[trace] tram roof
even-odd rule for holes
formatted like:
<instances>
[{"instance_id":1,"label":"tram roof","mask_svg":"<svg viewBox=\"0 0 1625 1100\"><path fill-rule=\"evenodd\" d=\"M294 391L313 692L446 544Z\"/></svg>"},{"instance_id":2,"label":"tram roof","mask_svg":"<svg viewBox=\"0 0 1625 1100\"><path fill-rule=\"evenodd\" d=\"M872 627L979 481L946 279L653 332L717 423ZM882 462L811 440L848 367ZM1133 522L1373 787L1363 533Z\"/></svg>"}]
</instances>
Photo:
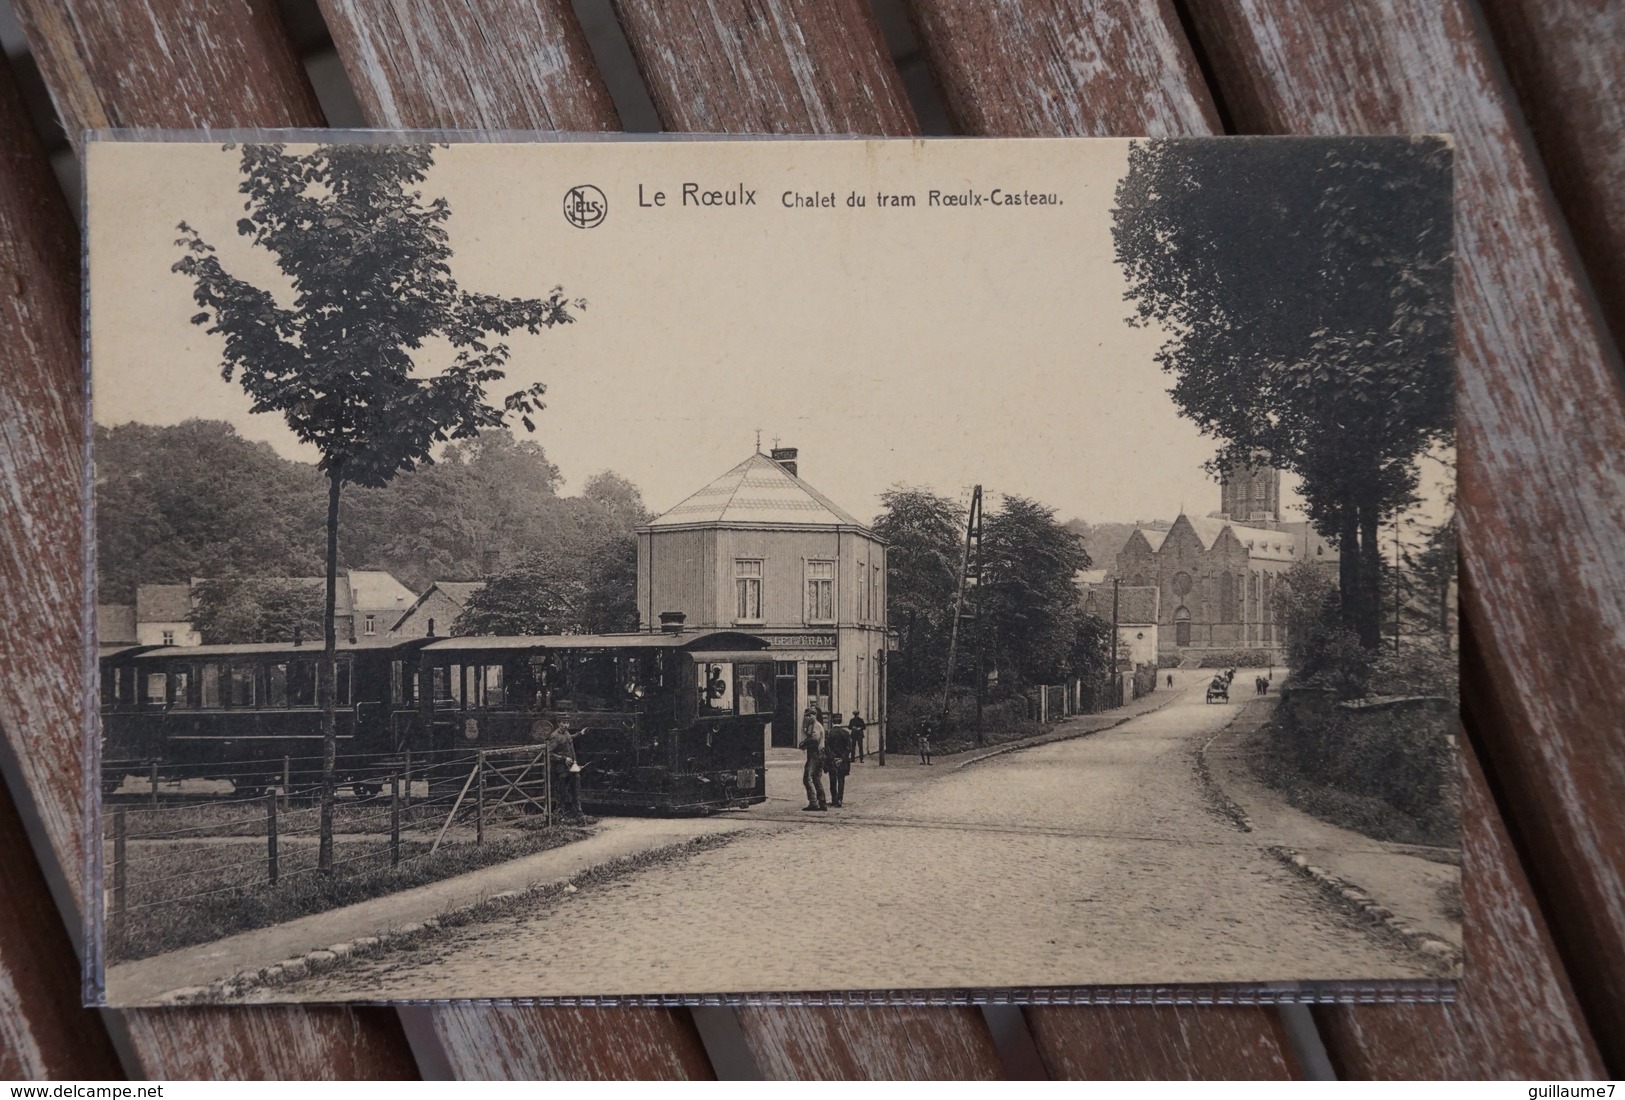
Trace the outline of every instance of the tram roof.
<instances>
[{"instance_id":1,"label":"tram roof","mask_svg":"<svg viewBox=\"0 0 1625 1100\"><path fill-rule=\"evenodd\" d=\"M485 650L610 649L638 648L707 651L725 650L756 651L767 649L770 643L760 637L742 632L718 629L685 632L681 634L644 633L582 635L510 636L462 636L438 640L424 647L426 652Z\"/></svg>"},{"instance_id":2,"label":"tram roof","mask_svg":"<svg viewBox=\"0 0 1625 1100\"><path fill-rule=\"evenodd\" d=\"M129 654L145 659L203 658L212 657L270 657L275 656L320 657L324 649L322 642L318 640L295 645L292 641L265 643L220 644L189 646L166 646L132 647L114 652L102 651L101 657ZM354 642L340 641L336 648L337 655L342 656L349 653L386 651L399 648L409 648L427 639L408 639L378 637L358 639Z\"/></svg>"}]
</instances>

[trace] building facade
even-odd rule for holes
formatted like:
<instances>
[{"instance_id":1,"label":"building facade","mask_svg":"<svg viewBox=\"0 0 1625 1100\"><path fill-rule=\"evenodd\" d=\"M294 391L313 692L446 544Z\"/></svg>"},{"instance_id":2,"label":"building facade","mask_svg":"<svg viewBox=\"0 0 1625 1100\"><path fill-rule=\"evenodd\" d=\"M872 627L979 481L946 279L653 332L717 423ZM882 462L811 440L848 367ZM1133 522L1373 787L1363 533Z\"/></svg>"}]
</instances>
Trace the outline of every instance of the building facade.
<instances>
[{"instance_id":1,"label":"building facade","mask_svg":"<svg viewBox=\"0 0 1625 1100\"><path fill-rule=\"evenodd\" d=\"M1274 594L1285 574L1299 562L1309 561L1336 570L1336 548L1305 522L1282 522L1280 510L1280 471L1263 465L1227 472L1221 486L1221 512L1197 518L1182 513L1166 532L1143 527L1134 531L1118 554L1113 572L1126 588L1148 586L1157 590L1157 649L1162 658L1178 657L1192 664L1205 654L1262 649L1272 661L1284 661L1284 635L1274 618Z\"/></svg>"},{"instance_id":2,"label":"building facade","mask_svg":"<svg viewBox=\"0 0 1625 1100\"><path fill-rule=\"evenodd\" d=\"M450 581L438 581L431 584L390 627L389 634L396 637L450 636L452 627L473 593L483 587L483 581L462 582Z\"/></svg>"},{"instance_id":3,"label":"building facade","mask_svg":"<svg viewBox=\"0 0 1625 1100\"><path fill-rule=\"evenodd\" d=\"M797 450L784 448L752 456L638 530L638 606L642 630L660 630L661 615L682 615L685 628L734 628L768 639L775 664L776 709L769 733L771 746L794 746L803 709L812 704L847 717L858 710L872 725L878 714L886 633L886 546L871 529L798 477Z\"/></svg>"}]
</instances>

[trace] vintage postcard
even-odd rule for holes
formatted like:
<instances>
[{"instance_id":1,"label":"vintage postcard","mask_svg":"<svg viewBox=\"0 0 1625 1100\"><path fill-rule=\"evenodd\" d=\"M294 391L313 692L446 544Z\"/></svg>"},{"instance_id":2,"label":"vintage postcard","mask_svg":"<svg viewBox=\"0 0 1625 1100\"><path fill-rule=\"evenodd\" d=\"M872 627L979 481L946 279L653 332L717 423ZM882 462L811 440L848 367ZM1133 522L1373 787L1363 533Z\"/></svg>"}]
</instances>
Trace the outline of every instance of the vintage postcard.
<instances>
[{"instance_id":1,"label":"vintage postcard","mask_svg":"<svg viewBox=\"0 0 1625 1100\"><path fill-rule=\"evenodd\" d=\"M100 782L92 976L110 1004L893 993L929 1001L1003 990L1064 1001L1123 986L1333 995L1342 983L1405 983L1410 996L1443 992L1461 968L1451 160L1449 139L460 141L443 135L295 134L203 141L105 135L87 145L87 234L99 719L86 739Z\"/></svg>"}]
</instances>

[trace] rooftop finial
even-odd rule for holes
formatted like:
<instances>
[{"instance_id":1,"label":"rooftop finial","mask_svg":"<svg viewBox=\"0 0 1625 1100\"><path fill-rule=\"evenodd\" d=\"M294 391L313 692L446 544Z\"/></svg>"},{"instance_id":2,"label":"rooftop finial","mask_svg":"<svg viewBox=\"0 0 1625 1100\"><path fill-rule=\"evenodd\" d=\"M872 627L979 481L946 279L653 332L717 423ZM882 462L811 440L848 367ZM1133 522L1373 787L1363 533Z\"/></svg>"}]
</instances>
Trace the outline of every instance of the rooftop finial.
<instances>
[{"instance_id":1,"label":"rooftop finial","mask_svg":"<svg viewBox=\"0 0 1625 1100\"><path fill-rule=\"evenodd\" d=\"M755 452L759 455L761 452L760 446L761 440L761 429L757 428L755 431Z\"/></svg>"}]
</instances>

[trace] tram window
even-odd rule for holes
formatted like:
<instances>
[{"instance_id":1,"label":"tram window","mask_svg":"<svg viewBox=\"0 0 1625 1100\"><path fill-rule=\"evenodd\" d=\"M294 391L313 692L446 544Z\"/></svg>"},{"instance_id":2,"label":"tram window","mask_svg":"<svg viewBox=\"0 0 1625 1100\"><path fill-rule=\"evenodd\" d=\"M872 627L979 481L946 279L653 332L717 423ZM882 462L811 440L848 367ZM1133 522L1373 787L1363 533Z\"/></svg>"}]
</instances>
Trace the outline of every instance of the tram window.
<instances>
[{"instance_id":1,"label":"tram window","mask_svg":"<svg viewBox=\"0 0 1625 1100\"><path fill-rule=\"evenodd\" d=\"M483 666L481 684L481 705L487 707L500 707L505 705L504 678L504 668L500 665Z\"/></svg>"},{"instance_id":2,"label":"tram window","mask_svg":"<svg viewBox=\"0 0 1625 1100\"><path fill-rule=\"evenodd\" d=\"M187 709L193 706L190 689L192 676L189 670L180 670L172 673L171 696L171 705L176 708Z\"/></svg>"},{"instance_id":3,"label":"tram window","mask_svg":"<svg viewBox=\"0 0 1625 1100\"><path fill-rule=\"evenodd\" d=\"M213 663L206 663L201 666L200 679L201 698L200 705L204 708L217 708L221 705L220 688L220 666Z\"/></svg>"},{"instance_id":4,"label":"tram window","mask_svg":"<svg viewBox=\"0 0 1625 1100\"><path fill-rule=\"evenodd\" d=\"M267 685L268 705L272 707L284 708L289 705L288 676L288 665L284 663L274 663L267 666Z\"/></svg>"},{"instance_id":5,"label":"tram window","mask_svg":"<svg viewBox=\"0 0 1625 1100\"><path fill-rule=\"evenodd\" d=\"M254 666L228 666L227 677L228 690L227 697L227 705L233 707L253 707L255 703Z\"/></svg>"},{"instance_id":6,"label":"tram window","mask_svg":"<svg viewBox=\"0 0 1625 1100\"><path fill-rule=\"evenodd\" d=\"M167 674L160 672L147 674L146 685L145 702L149 703L162 704L167 702Z\"/></svg>"},{"instance_id":7,"label":"tram window","mask_svg":"<svg viewBox=\"0 0 1625 1100\"><path fill-rule=\"evenodd\" d=\"M699 698L702 711L733 713L734 707L734 669L731 662L705 662L696 665L699 684Z\"/></svg>"},{"instance_id":8,"label":"tram window","mask_svg":"<svg viewBox=\"0 0 1625 1100\"><path fill-rule=\"evenodd\" d=\"M342 707L347 707L351 705L351 678L352 666L350 661L340 659L337 663L335 687L335 706Z\"/></svg>"},{"instance_id":9,"label":"tram window","mask_svg":"<svg viewBox=\"0 0 1625 1100\"><path fill-rule=\"evenodd\" d=\"M300 660L290 662L288 668L288 692L290 705L294 707L314 707L317 701L316 682L316 666L313 660Z\"/></svg>"},{"instance_id":10,"label":"tram window","mask_svg":"<svg viewBox=\"0 0 1625 1100\"><path fill-rule=\"evenodd\" d=\"M773 710L773 666L771 662L758 663L740 663L735 666L735 692L738 714L771 714Z\"/></svg>"}]
</instances>

